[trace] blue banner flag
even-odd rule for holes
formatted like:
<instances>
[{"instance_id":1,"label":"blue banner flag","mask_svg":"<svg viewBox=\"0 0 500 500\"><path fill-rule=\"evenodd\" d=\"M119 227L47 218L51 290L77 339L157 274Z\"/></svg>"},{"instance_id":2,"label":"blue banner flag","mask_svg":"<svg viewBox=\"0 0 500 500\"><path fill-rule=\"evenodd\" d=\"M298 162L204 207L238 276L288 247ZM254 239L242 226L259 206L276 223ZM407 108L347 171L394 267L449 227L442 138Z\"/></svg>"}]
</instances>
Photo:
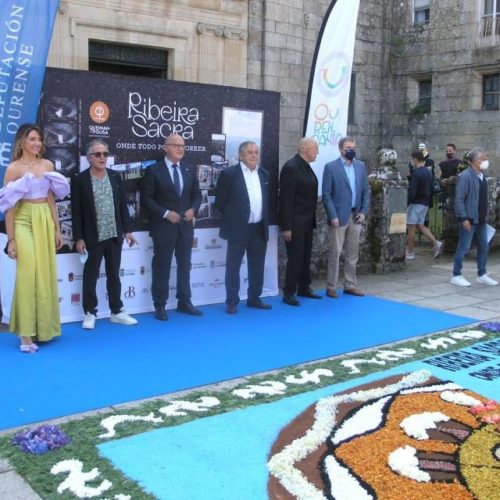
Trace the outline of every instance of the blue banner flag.
<instances>
[{"instance_id":1,"label":"blue banner flag","mask_svg":"<svg viewBox=\"0 0 500 500\"><path fill-rule=\"evenodd\" d=\"M0 5L0 186L2 185L6 167L9 165L15 135L20 125L26 122L34 122L36 118L46 65L46 61L59 0L1 0Z\"/></svg>"}]
</instances>

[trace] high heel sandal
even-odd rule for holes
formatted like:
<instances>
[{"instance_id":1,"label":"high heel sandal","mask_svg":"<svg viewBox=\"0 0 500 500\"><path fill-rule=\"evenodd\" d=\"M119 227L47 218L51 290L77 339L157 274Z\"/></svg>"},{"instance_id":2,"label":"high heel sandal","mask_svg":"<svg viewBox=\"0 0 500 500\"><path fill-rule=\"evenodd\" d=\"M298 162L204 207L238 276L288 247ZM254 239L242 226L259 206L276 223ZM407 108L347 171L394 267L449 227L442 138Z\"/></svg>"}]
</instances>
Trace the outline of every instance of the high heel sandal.
<instances>
[{"instance_id":1,"label":"high heel sandal","mask_svg":"<svg viewBox=\"0 0 500 500\"><path fill-rule=\"evenodd\" d=\"M24 353L36 353L37 349L38 351L38 346L35 344L21 344L20 347L20 351Z\"/></svg>"}]
</instances>

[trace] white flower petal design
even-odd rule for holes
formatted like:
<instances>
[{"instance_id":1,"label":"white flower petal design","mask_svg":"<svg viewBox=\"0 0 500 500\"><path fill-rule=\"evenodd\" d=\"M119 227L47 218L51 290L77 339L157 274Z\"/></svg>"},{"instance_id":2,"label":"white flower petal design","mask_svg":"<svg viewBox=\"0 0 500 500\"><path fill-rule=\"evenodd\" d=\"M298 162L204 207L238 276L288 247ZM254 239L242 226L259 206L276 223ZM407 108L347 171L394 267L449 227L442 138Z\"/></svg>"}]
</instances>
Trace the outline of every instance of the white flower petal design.
<instances>
[{"instance_id":1,"label":"white flower petal design","mask_svg":"<svg viewBox=\"0 0 500 500\"><path fill-rule=\"evenodd\" d=\"M173 401L158 410L158 411L167 416L183 416L187 415L187 412L205 412L211 408L219 405L220 401L214 397L199 397L195 402L183 401Z\"/></svg>"},{"instance_id":2,"label":"white flower petal design","mask_svg":"<svg viewBox=\"0 0 500 500\"><path fill-rule=\"evenodd\" d=\"M418 459L416 456L416 449L407 445L406 446L399 448L390 454L388 460L389 467L395 472L401 475L420 482L430 482L431 478L430 474L419 469Z\"/></svg>"},{"instance_id":3,"label":"white flower petal design","mask_svg":"<svg viewBox=\"0 0 500 500\"><path fill-rule=\"evenodd\" d=\"M371 364L384 366L387 363L383 360L380 360L374 357L369 359L353 359L345 360L341 361L341 365L350 370L350 374L358 374L362 371L356 366L358 365L367 364Z\"/></svg>"},{"instance_id":4,"label":"white flower petal design","mask_svg":"<svg viewBox=\"0 0 500 500\"><path fill-rule=\"evenodd\" d=\"M94 468L88 472L83 472L83 463L75 459L68 459L56 463L51 469L51 474L56 475L61 473L68 472L68 477L58 486L57 491L60 494L68 490L79 498L91 498L100 496L112 487L112 483L106 479L102 481L100 485L95 487L87 487L86 483L94 480L100 476L99 468Z\"/></svg>"},{"instance_id":5,"label":"white flower petal design","mask_svg":"<svg viewBox=\"0 0 500 500\"><path fill-rule=\"evenodd\" d=\"M447 348L448 346L456 344L456 341L451 338L445 337L439 337L437 338L432 338L427 341L420 344L421 347L427 349L431 350L435 350L439 348Z\"/></svg>"},{"instance_id":6,"label":"white flower petal design","mask_svg":"<svg viewBox=\"0 0 500 500\"><path fill-rule=\"evenodd\" d=\"M478 330L467 330L469 331L461 332L454 332L449 335L455 339L460 340L479 339L485 337L486 335L487 334L482 331Z\"/></svg>"},{"instance_id":7,"label":"white flower petal design","mask_svg":"<svg viewBox=\"0 0 500 500\"><path fill-rule=\"evenodd\" d=\"M464 388L459 385L452 382L447 382L449 383L430 385L431 386L418 387L405 390L401 391L401 394L408 394L421 393L440 392L446 390L459 390Z\"/></svg>"},{"instance_id":8,"label":"white flower petal design","mask_svg":"<svg viewBox=\"0 0 500 500\"><path fill-rule=\"evenodd\" d=\"M330 455L324 460L326 473L331 484L330 495L336 500L369 500L373 498L352 474L343 466L338 462L334 456Z\"/></svg>"},{"instance_id":9,"label":"white flower petal design","mask_svg":"<svg viewBox=\"0 0 500 500\"><path fill-rule=\"evenodd\" d=\"M276 381L265 381L257 385L247 385L246 388L233 390L232 393L233 394L244 399L253 399L256 395L260 394L265 395L280 395L285 394L287 387L284 383Z\"/></svg>"},{"instance_id":10,"label":"white flower petal design","mask_svg":"<svg viewBox=\"0 0 500 500\"><path fill-rule=\"evenodd\" d=\"M447 402L463 406L470 406L478 405L482 404L482 402L473 397L461 392L445 391L440 394L441 399Z\"/></svg>"},{"instance_id":11,"label":"white flower petal design","mask_svg":"<svg viewBox=\"0 0 500 500\"><path fill-rule=\"evenodd\" d=\"M335 374L331 370L327 369L317 369L312 372L308 372L307 370L302 370L300 373L300 378L294 375L290 375L285 378L285 382L292 384L303 385L309 383L319 384L321 380L320 381L320 376L331 377Z\"/></svg>"},{"instance_id":12,"label":"white flower petal design","mask_svg":"<svg viewBox=\"0 0 500 500\"><path fill-rule=\"evenodd\" d=\"M354 437L368 432L379 427L382 423L384 414L383 410L392 397L390 396L386 396L371 404L362 407L349 418L343 422L342 426L335 432L331 440L336 445Z\"/></svg>"},{"instance_id":13,"label":"white flower petal design","mask_svg":"<svg viewBox=\"0 0 500 500\"><path fill-rule=\"evenodd\" d=\"M286 446L281 452L276 454L269 460L268 465L271 474L279 480L283 487L300 500L324 499L323 493L310 483L300 470L294 467L295 463L303 459L313 452L327 439L336 423L335 416L339 405L343 403L369 401L394 394L402 390L425 383L432 376L428 370L420 370L404 377L397 383L381 388L370 389L324 398L316 403L315 422L305 435Z\"/></svg>"},{"instance_id":14,"label":"white flower petal design","mask_svg":"<svg viewBox=\"0 0 500 500\"><path fill-rule=\"evenodd\" d=\"M162 417L154 417L154 413L152 412L145 416L131 415L114 415L103 419L100 425L108 432L97 436L102 439L114 437L116 433L115 427L120 424L128 422L135 422L140 421L144 422L159 423L163 421Z\"/></svg>"},{"instance_id":15,"label":"white flower petal design","mask_svg":"<svg viewBox=\"0 0 500 500\"><path fill-rule=\"evenodd\" d=\"M420 440L430 439L426 431L429 429L436 429L436 423L450 420L450 418L441 412L423 412L421 413L412 415L402 420L400 426L408 436Z\"/></svg>"}]
</instances>

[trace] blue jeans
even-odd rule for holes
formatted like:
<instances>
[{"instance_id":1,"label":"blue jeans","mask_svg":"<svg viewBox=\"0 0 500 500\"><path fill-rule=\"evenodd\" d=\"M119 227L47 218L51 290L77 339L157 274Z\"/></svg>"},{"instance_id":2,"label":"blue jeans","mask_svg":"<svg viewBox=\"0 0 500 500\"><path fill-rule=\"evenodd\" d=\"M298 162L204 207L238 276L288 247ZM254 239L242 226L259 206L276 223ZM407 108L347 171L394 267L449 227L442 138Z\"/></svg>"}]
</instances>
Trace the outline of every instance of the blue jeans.
<instances>
[{"instance_id":1,"label":"blue jeans","mask_svg":"<svg viewBox=\"0 0 500 500\"><path fill-rule=\"evenodd\" d=\"M471 231L466 231L461 223L459 230L459 239L454 259L453 275L457 276L461 274L464 256L469 252L474 235L476 235L477 247L477 264L478 276L486 275L486 266L488 250L486 223L480 224L471 224Z\"/></svg>"}]
</instances>

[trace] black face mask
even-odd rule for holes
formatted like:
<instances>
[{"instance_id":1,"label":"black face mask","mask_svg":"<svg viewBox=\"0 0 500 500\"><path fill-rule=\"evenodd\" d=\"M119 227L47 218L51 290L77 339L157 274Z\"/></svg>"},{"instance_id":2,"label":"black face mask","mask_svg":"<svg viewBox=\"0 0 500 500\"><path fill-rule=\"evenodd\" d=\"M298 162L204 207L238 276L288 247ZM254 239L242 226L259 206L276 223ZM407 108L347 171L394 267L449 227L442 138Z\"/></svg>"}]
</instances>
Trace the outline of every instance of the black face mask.
<instances>
[{"instance_id":1,"label":"black face mask","mask_svg":"<svg viewBox=\"0 0 500 500\"><path fill-rule=\"evenodd\" d=\"M452 159L454 157L454 153L446 153L446 155L448 159Z\"/></svg>"},{"instance_id":2,"label":"black face mask","mask_svg":"<svg viewBox=\"0 0 500 500\"><path fill-rule=\"evenodd\" d=\"M347 159L352 161L355 157L356 155L356 151L353 149L349 149L345 151L344 155Z\"/></svg>"}]
</instances>

